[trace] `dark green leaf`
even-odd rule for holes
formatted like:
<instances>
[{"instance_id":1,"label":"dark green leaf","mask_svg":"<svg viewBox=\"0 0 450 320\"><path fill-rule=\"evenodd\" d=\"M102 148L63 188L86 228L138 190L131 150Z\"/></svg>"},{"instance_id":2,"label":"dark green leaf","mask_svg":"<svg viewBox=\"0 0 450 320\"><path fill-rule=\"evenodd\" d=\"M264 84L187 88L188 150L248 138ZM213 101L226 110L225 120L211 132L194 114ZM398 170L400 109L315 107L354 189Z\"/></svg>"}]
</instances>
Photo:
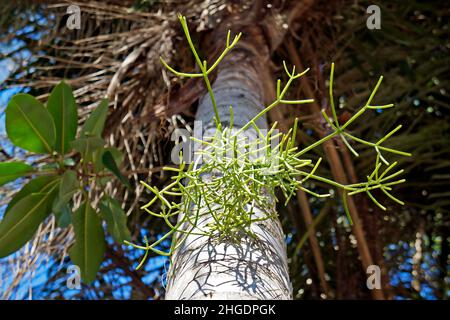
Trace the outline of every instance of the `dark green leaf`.
<instances>
[{"instance_id":1,"label":"dark green leaf","mask_svg":"<svg viewBox=\"0 0 450 320\"><path fill-rule=\"evenodd\" d=\"M47 103L47 107L54 121L56 132L56 137L55 150L62 154L66 153L69 149L69 142L75 139L77 128L78 115L77 112L77 105L70 86L62 81L53 89Z\"/></svg>"},{"instance_id":2,"label":"dark green leaf","mask_svg":"<svg viewBox=\"0 0 450 320\"><path fill-rule=\"evenodd\" d=\"M103 153L102 159L103 165L115 175L125 186L130 187L128 180L123 176L118 168L118 167L111 152L107 151Z\"/></svg>"},{"instance_id":3,"label":"dark green leaf","mask_svg":"<svg viewBox=\"0 0 450 320\"><path fill-rule=\"evenodd\" d=\"M71 216L72 212L70 207L67 203L63 205L59 211L53 211L56 218L56 222L59 228L67 228L72 221L72 217Z\"/></svg>"},{"instance_id":4,"label":"dark green leaf","mask_svg":"<svg viewBox=\"0 0 450 320\"><path fill-rule=\"evenodd\" d=\"M101 220L89 203L85 201L74 214L72 223L74 228L75 236L75 243L69 251L70 258L81 270L81 277L85 283L89 283L94 280L104 256L105 246L104 232L102 227Z\"/></svg>"},{"instance_id":5,"label":"dark green leaf","mask_svg":"<svg viewBox=\"0 0 450 320\"><path fill-rule=\"evenodd\" d=\"M5 211L5 216L11 209L14 205L26 196L36 193L45 193L59 183L61 177L55 176L40 176L30 181L18 192L14 196L9 203Z\"/></svg>"},{"instance_id":6,"label":"dark green leaf","mask_svg":"<svg viewBox=\"0 0 450 320\"><path fill-rule=\"evenodd\" d=\"M79 190L79 183L76 172L72 170L67 170L63 175L59 190L58 201L54 204L53 208L54 212L58 212L62 210L62 207L70 201L75 193Z\"/></svg>"},{"instance_id":7,"label":"dark green leaf","mask_svg":"<svg viewBox=\"0 0 450 320\"><path fill-rule=\"evenodd\" d=\"M99 204L101 214L103 218L107 224L108 231L118 243L122 244L124 240L130 241L131 237L130 233L127 227L126 220L126 215L117 200L110 198L108 198Z\"/></svg>"},{"instance_id":8,"label":"dark green leaf","mask_svg":"<svg viewBox=\"0 0 450 320\"><path fill-rule=\"evenodd\" d=\"M72 147L77 151L81 153L82 157L85 162L93 162L94 152L99 149L102 149L105 143L101 138L97 137L85 137L83 138L79 138L71 142Z\"/></svg>"},{"instance_id":9,"label":"dark green leaf","mask_svg":"<svg viewBox=\"0 0 450 320\"><path fill-rule=\"evenodd\" d=\"M51 211L51 205L54 197L56 194L56 184L45 193L35 193L27 195L16 203L11 209L8 215L6 215L0 224L0 258L7 256L21 248L34 234L39 226L50 213Z\"/></svg>"},{"instance_id":10,"label":"dark green leaf","mask_svg":"<svg viewBox=\"0 0 450 320\"><path fill-rule=\"evenodd\" d=\"M108 147L104 149L100 149L95 152L94 159L95 171L98 172L103 171L104 167L102 160L103 154L108 151L111 152L117 166L118 166L122 163L123 159L123 154L121 151L114 147Z\"/></svg>"},{"instance_id":11,"label":"dark green leaf","mask_svg":"<svg viewBox=\"0 0 450 320\"><path fill-rule=\"evenodd\" d=\"M6 109L6 129L9 139L17 146L36 153L53 153L55 142L55 126L52 118L49 112L42 103L30 95L26 94L16 94L10 101Z\"/></svg>"},{"instance_id":12,"label":"dark green leaf","mask_svg":"<svg viewBox=\"0 0 450 320\"><path fill-rule=\"evenodd\" d=\"M5 163L0 163L0 186L6 183L14 180L24 175L25 174L33 171L33 167L25 163L21 162L3 162Z\"/></svg>"},{"instance_id":13,"label":"dark green leaf","mask_svg":"<svg viewBox=\"0 0 450 320\"><path fill-rule=\"evenodd\" d=\"M89 117L86 120L82 128L80 137L91 136L96 136L100 137L103 131L104 126L108 111L108 100L104 99L95 110L93 110Z\"/></svg>"}]
</instances>

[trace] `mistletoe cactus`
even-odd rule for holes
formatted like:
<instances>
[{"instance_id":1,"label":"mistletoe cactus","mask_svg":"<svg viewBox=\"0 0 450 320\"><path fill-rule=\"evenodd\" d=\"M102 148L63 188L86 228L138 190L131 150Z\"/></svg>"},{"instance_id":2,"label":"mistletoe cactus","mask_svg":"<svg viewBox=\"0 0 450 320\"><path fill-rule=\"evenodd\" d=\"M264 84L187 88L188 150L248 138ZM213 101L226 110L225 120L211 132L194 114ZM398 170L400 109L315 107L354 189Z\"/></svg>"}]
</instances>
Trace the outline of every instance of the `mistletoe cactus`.
<instances>
[{"instance_id":1,"label":"mistletoe cactus","mask_svg":"<svg viewBox=\"0 0 450 320\"><path fill-rule=\"evenodd\" d=\"M295 67L290 69L283 63L288 80L284 85L280 79L276 83L276 100L266 107L260 107L260 101L255 101L253 110L248 102L244 113L252 115L243 122L241 106L226 105L229 99L239 104L239 97L219 99L215 96L222 96L225 87L229 92L245 90L246 83L232 83L227 76L227 67L219 70L217 79L212 87L209 76L239 41L241 34L236 35L233 40L228 32L224 51L211 66L201 60L192 42L185 17L179 16L183 30L200 72L190 73L176 71L161 58L163 65L177 76L185 78L203 78L209 94L200 101L197 119L207 123L202 137L190 137L196 146L193 162L182 161L178 168L166 166L165 170L172 172L173 181L160 190L144 182L141 183L153 194L152 198L142 209L154 216L164 220L170 230L154 243L142 245L128 244L146 251L144 258L138 267L142 266L149 251L172 258L168 277L167 298L201 298L199 291L210 297L244 298L255 297L235 288L240 285L225 285L226 288L217 289L229 280L236 283L239 271L248 276L256 277L249 270L241 271L238 263L227 269L217 261L219 254L225 260L234 254L236 260L243 260L250 265L249 258L238 251L250 248L257 259L280 262L280 266L270 270L267 275L261 276L262 281L268 282L274 293L259 294L256 298L291 298L290 285L286 279L287 263L282 234L275 207L278 191L282 193L286 205L299 188L317 198L330 197L332 193L320 193L312 189L307 182L316 180L342 190L342 203L350 223L352 223L347 204L347 198L363 192L381 209L387 209L372 193L379 189L389 198L399 203L404 203L391 194L393 186L406 181L397 177L404 171L396 169L397 163L388 161L387 154L409 156L409 153L382 146L384 142L399 130L399 126L375 142L367 141L352 134L350 129L363 113L375 110L391 108L394 104L378 105L372 103L384 77L380 77L365 104L344 123L339 123L333 95L334 63L331 67L329 92L331 117L322 109L322 115L329 132L324 138L300 150L296 143L298 119L295 119L294 127L284 133L278 132L276 123L268 128L266 117L269 111L281 105L300 105L313 102L313 99L291 100L286 99L288 90L295 81L306 74L308 70L298 73ZM344 185L322 176L317 173L323 159L308 159L308 153L332 138L340 138L355 156L359 156L350 143L359 143L374 149L376 155L372 172L368 173L366 181ZM172 237L171 249L165 253L159 249L159 244ZM201 263L210 270L202 275ZM235 272L228 278L222 274ZM217 277L217 281L204 279Z\"/></svg>"}]
</instances>

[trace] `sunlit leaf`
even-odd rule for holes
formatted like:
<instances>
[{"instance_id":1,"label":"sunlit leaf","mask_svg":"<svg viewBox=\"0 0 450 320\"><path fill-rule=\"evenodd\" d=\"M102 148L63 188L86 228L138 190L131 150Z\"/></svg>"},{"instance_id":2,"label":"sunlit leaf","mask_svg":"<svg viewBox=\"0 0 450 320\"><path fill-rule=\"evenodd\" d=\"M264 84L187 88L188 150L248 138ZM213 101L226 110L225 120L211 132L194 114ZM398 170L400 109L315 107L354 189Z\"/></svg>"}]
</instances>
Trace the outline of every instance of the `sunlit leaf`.
<instances>
[{"instance_id":1,"label":"sunlit leaf","mask_svg":"<svg viewBox=\"0 0 450 320\"><path fill-rule=\"evenodd\" d=\"M5 163L0 163L0 186L8 182L13 181L18 178L28 173L33 171L33 167L25 163L21 162L3 162Z\"/></svg>"},{"instance_id":2,"label":"sunlit leaf","mask_svg":"<svg viewBox=\"0 0 450 320\"><path fill-rule=\"evenodd\" d=\"M47 103L47 108L53 118L56 131L56 135L55 150L63 154L69 150L69 142L73 140L76 136L78 115L77 114L77 105L70 86L62 81L53 89Z\"/></svg>"},{"instance_id":3,"label":"sunlit leaf","mask_svg":"<svg viewBox=\"0 0 450 320\"><path fill-rule=\"evenodd\" d=\"M16 94L10 101L5 111L6 117L6 130L8 137L14 145L36 153L53 153L55 142L55 126L52 118L49 112L42 103L30 95L26 94Z\"/></svg>"}]
</instances>

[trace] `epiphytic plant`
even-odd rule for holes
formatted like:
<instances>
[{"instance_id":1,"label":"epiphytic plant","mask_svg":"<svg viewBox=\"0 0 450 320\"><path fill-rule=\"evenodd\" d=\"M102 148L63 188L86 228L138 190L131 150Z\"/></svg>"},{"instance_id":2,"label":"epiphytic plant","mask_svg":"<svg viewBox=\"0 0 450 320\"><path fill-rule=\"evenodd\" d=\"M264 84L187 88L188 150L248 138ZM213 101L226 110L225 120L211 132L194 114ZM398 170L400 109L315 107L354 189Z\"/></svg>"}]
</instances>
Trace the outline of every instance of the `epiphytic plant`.
<instances>
[{"instance_id":1,"label":"epiphytic plant","mask_svg":"<svg viewBox=\"0 0 450 320\"><path fill-rule=\"evenodd\" d=\"M276 85L276 100L241 128L233 128L233 109L230 105L230 124L226 128L222 125L210 81L208 76L225 56L238 42L240 34L230 43L230 31L227 37L225 49L216 61L209 68L206 61L201 60L192 42L185 17L180 15L179 18L188 43L201 73L185 73L174 70L161 58L163 65L179 77L203 77L214 108L214 121L216 126L213 136L200 139L190 138L202 146L196 153L195 161L189 164L182 162L178 168L166 167L165 170L175 172L172 182L161 190L142 182L154 195L150 202L141 208L149 213L164 220L170 230L153 244L138 245L127 242L131 245L146 251L143 259L138 268L143 264L150 250L162 255L170 256L178 246L182 244L189 235L202 235L235 241L241 238L243 234L252 236L251 225L255 222L272 218L276 213L269 209L263 216L255 214L256 208L271 208L276 197L275 190L281 190L287 203L299 188L316 197L328 197L332 194L320 194L307 187L307 180L316 180L334 187L342 189L343 204L349 220L352 224L347 205L347 197L360 193L366 193L374 203L382 209L387 210L371 193L378 188L394 201L404 204L391 194L392 186L404 182L404 179L395 180L404 170L394 171L397 162L390 163L383 154L390 153L406 156L411 154L383 146L384 142L402 127L399 126L374 143L355 136L346 130L367 110L391 108L393 104L373 106L372 101L379 88L383 78L379 79L365 105L361 108L343 124L339 124L333 96L334 63L332 64L330 79L330 100L332 115L331 119L323 110L322 114L331 133L306 148L299 150L295 144L298 122L296 118L293 128L286 133L276 133L276 122L266 134L256 126L256 120L280 104L298 104L311 103L313 99L299 100L286 100L285 96L293 81L304 75L308 70L297 74L294 66L291 72L283 62L288 79L283 88L280 79ZM359 156L348 140L374 148L376 155L374 169L367 177L366 181L354 184L344 185L316 174L322 159L315 161L305 158L306 153L335 137L340 137L354 155ZM168 252L161 251L157 246L173 236L172 244ZM208 219L209 223L200 227L198 221ZM248 143L245 134L254 135ZM159 213L151 210L158 203Z\"/></svg>"}]
</instances>

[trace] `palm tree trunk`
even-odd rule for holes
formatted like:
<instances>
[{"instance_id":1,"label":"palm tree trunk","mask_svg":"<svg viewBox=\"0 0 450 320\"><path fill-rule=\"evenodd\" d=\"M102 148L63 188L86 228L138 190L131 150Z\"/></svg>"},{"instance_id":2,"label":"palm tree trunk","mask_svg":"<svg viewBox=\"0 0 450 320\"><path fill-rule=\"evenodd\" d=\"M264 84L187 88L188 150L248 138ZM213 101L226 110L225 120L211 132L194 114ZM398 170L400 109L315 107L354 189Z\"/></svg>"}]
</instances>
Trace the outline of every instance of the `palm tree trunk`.
<instances>
[{"instance_id":1,"label":"palm tree trunk","mask_svg":"<svg viewBox=\"0 0 450 320\"><path fill-rule=\"evenodd\" d=\"M189 235L180 247L174 252L167 278L166 299L292 299L292 287L289 279L285 240L280 222L277 218L255 223L251 227L257 238L244 235L240 243L235 243L225 240L219 241L216 237ZM219 70L213 88L222 124L227 127L230 119L229 106L233 106L234 114L234 128L242 127L262 109L266 94L267 75L270 74L269 63L263 59L260 50L257 46L249 46L247 41L245 46L237 47L228 59L224 61ZM202 129L206 136L210 136L215 129L212 104L209 96L205 95L200 100L196 120L202 122ZM275 200L271 208L256 208L255 218L275 211ZM204 216L199 219L198 226L203 228L212 218ZM262 129L267 128L267 118L260 118L257 124Z\"/></svg>"}]
</instances>

